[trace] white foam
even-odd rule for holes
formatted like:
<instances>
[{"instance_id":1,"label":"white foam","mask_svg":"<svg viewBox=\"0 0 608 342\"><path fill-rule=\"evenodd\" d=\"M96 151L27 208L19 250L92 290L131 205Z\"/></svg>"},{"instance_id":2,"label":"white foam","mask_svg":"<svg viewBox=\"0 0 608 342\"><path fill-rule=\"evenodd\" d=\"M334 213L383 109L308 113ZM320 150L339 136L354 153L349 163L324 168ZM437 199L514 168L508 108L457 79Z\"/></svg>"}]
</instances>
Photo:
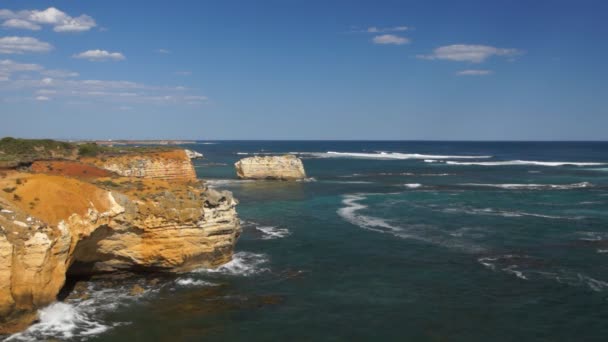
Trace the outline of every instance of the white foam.
<instances>
[{"instance_id":1,"label":"white foam","mask_svg":"<svg viewBox=\"0 0 608 342\"><path fill-rule=\"evenodd\" d=\"M263 267L268 261L267 257L263 254L259 254L248 252L238 252L233 255L233 257L231 261L217 268L213 269L204 268L196 270L197 272L226 275L235 276L249 276L268 271L268 268Z\"/></svg>"},{"instance_id":2,"label":"white foam","mask_svg":"<svg viewBox=\"0 0 608 342\"><path fill-rule=\"evenodd\" d=\"M565 284L573 286L586 286L593 291L598 292L602 292L608 288L608 282L602 281L591 277L581 273L574 274L570 272L562 272L555 277L555 280L560 283Z\"/></svg>"},{"instance_id":3,"label":"white foam","mask_svg":"<svg viewBox=\"0 0 608 342\"><path fill-rule=\"evenodd\" d=\"M129 285L114 287L105 287L104 285L93 282L88 285L87 293L91 296L87 299L72 299L65 302L56 302L44 308L39 310L39 321L24 331L10 336L6 341L23 341L78 338L83 339L93 335L102 333L121 323L107 323L102 321L102 316L110 312L114 312L120 306L129 305L144 296L157 290L147 288L142 294L131 295Z\"/></svg>"},{"instance_id":4,"label":"white foam","mask_svg":"<svg viewBox=\"0 0 608 342\"><path fill-rule=\"evenodd\" d=\"M283 152L237 152L234 154L241 155L278 155L282 155L287 154ZM287 153L289 154L294 154L292 153Z\"/></svg>"},{"instance_id":5,"label":"white foam","mask_svg":"<svg viewBox=\"0 0 608 342\"><path fill-rule=\"evenodd\" d=\"M39 311L39 322L35 323L23 332L15 334L6 339L6 341L27 341L51 338L69 339L75 337L89 336L101 333L109 329L110 327L99 322L93 320L75 306L70 304L60 302L56 302L40 310Z\"/></svg>"},{"instance_id":6,"label":"white foam","mask_svg":"<svg viewBox=\"0 0 608 342\"><path fill-rule=\"evenodd\" d=\"M329 181L325 181L329 183L346 184L373 184L373 182L367 181L345 181L335 180L331 180Z\"/></svg>"},{"instance_id":7,"label":"white foam","mask_svg":"<svg viewBox=\"0 0 608 342\"><path fill-rule=\"evenodd\" d=\"M549 189L561 190L576 189L593 187L594 185L588 182L579 182L581 183L567 184L495 184L473 183L468 183L458 184L463 186L486 187L490 187L506 189L520 190L524 189L535 190L545 190Z\"/></svg>"},{"instance_id":8,"label":"white foam","mask_svg":"<svg viewBox=\"0 0 608 342\"><path fill-rule=\"evenodd\" d=\"M231 179L206 179L205 182L209 187L213 188L231 186L241 185L242 184L255 182L255 180L251 180Z\"/></svg>"},{"instance_id":9,"label":"white foam","mask_svg":"<svg viewBox=\"0 0 608 342\"><path fill-rule=\"evenodd\" d=\"M188 278L179 278L174 282L178 285L186 287L189 286L217 286L217 284L207 281L198 279Z\"/></svg>"},{"instance_id":10,"label":"white foam","mask_svg":"<svg viewBox=\"0 0 608 342\"><path fill-rule=\"evenodd\" d=\"M413 189L422 187L422 184L418 183L407 183L409 184L404 184L402 185L408 188Z\"/></svg>"},{"instance_id":11,"label":"white foam","mask_svg":"<svg viewBox=\"0 0 608 342\"><path fill-rule=\"evenodd\" d=\"M345 195L343 201L342 201L345 206L337 211L340 216L350 223L365 229L377 231L383 231L380 229L397 230L401 229L388 223L387 221L379 218L360 214L357 212L368 207L357 202L367 199L363 194L355 194L353 195Z\"/></svg>"},{"instance_id":12,"label":"white foam","mask_svg":"<svg viewBox=\"0 0 608 342\"><path fill-rule=\"evenodd\" d=\"M522 271L517 270L517 265L512 265L503 269L505 272L514 274L517 277L524 280L528 280L528 278L524 275Z\"/></svg>"},{"instance_id":13,"label":"white foam","mask_svg":"<svg viewBox=\"0 0 608 342\"><path fill-rule=\"evenodd\" d=\"M316 182L317 180L316 178L312 177L308 177L303 179L298 179L297 182L302 182L306 183L311 182Z\"/></svg>"},{"instance_id":14,"label":"white foam","mask_svg":"<svg viewBox=\"0 0 608 342\"><path fill-rule=\"evenodd\" d=\"M369 207L358 202L365 200L367 195L390 195L388 194L350 194L343 196L343 201L344 207L338 209L337 213L346 221L361 228L372 231L382 233L387 233L403 239L410 239L419 241L448 248L458 249L470 253L478 253L484 251L483 247L456 238L432 225L422 224L411 224L403 226L397 226L392 224L387 220L377 217L361 214L360 211Z\"/></svg>"},{"instance_id":15,"label":"white foam","mask_svg":"<svg viewBox=\"0 0 608 342\"><path fill-rule=\"evenodd\" d=\"M607 163L593 162L580 162L558 161L549 162L539 161L513 160L508 161L501 161L481 162L477 161L473 162L447 161L445 163L449 165L465 165L488 166L503 166L524 165L547 166L553 167L560 166L591 166L604 165ZM448 159L454 159L453 157Z\"/></svg>"},{"instance_id":16,"label":"white foam","mask_svg":"<svg viewBox=\"0 0 608 342\"><path fill-rule=\"evenodd\" d=\"M516 255L508 254L496 256L479 258L478 262L484 266L494 271L501 271L512 274L521 279L528 280L551 280L559 283L577 287L584 286L596 292L601 292L608 289L608 282L596 279L582 273L571 270L556 267L549 264L539 263L540 261L525 255ZM536 268L540 266L544 268L549 266L549 270L541 270Z\"/></svg>"},{"instance_id":17,"label":"white foam","mask_svg":"<svg viewBox=\"0 0 608 342\"><path fill-rule=\"evenodd\" d=\"M374 159L383 159L388 160L395 159L399 160L418 159L436 160L437 159L483 159L492 158L492 156L488 156L480 155L482 156L460 155L432 155L413 153L383 152L371 153L349 152L341 152L329 151L325 153L312 153L311 155L318 157L325 158L337 157L342 158Z\"/></svg>"},{"instance_id":18,"label":"white foam","mask_svg":"<svg viewBox=\"0 0 608 342\"><path fill-rule=\"evenodd\" d=\"M499 209L489 208L482 208L460 207L450 207L442 209L443 212L448 213L464 213L472 215L487 215L509 217L525 217L523 216L534 217L552 219L557 219L576 220L582 217L572 217L549 215L534 213L519 211L511 211Z\"/></svg>"},{"instance_id":19,"label":"white foam","mask_svg":"<svg viewBox=\"0 0 608 342\"><path fill-rule=\"evenodd\" d=\"M282 238L287 236L291 234L289 230L285 228L279 228L271 226L256 226L255 229L263 233L262 239L264 240L268 240Z\"/></svg>"},{"instance_id":20,"label":"white foam","mask_svg":"<svg viewBox=\"0 0 608 342\"><path fill-rule=\"evenodd\" d=\"M583 236L578 240L587 241L603 241L608 240L608 232L607 232L606 232L584 231L586 232L577 232L577 234Z\"/></svg>"}]
</instances>

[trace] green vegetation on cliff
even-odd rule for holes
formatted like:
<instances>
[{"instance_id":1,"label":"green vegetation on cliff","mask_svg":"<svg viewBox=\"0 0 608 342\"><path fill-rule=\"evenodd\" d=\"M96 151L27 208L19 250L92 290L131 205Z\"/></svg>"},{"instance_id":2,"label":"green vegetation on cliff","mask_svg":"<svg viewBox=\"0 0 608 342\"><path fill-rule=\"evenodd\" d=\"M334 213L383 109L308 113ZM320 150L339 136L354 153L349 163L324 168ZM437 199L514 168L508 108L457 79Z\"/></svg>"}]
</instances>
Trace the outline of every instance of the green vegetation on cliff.
<instances>
[{"instance_id":1,"label":"green vegetation on cliff","mask_svg":"<svg viewBox=\"0 0 608 342\"><path fill-rule=\"evenodd\" d=\"M65 159L73 160L82 157L93 157L101 155L115 155L132 153L137 152L149 152L172 149L165 146L148 146L144 147L128 146L122 146L116 147L99 145L94 142L83 142L75 143L59 141L48 139L21 139L9 137L0 139L0 168L11 168L30 163L36 160Z\"/></svg>"},{"instance_id":2,"label":"green vegetation on cliff","mask_svg":"<svg viewBox=\"0 0 608 342\"><path fill-rule=\"evenodd\" d=\"M38 159L73 158L78 151L76 145L70 143L46 139L34 140L36 139L18 139L10 137L0 138L0 166L8 166L6 167L16 166L20 163L26 163Z\"/></svg>"}]
</instances>

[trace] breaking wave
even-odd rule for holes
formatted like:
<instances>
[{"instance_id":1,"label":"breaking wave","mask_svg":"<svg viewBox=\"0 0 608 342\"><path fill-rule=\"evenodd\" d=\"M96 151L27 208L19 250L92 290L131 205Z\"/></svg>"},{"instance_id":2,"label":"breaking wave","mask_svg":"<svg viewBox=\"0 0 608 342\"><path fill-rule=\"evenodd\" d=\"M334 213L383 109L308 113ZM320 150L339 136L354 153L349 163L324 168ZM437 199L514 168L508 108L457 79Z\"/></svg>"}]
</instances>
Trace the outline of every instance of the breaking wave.
<instances>
[{"instance_id":1,"label":"breaking wave","mask_svg":"<svg viewBox=\"0 0 608 342\"><path fill-rule=\"evenodd\" d=\"M177 285L185 287L194 286L217 286L217 284L207 281L199 279L187 278L177 278L175 282Z\"/></svg>"},{"instance_id":2,"label":"breaking wave","mask_svg":"<svg viewBox=\"0 0 608 342\"><path fill-rule=\"evenodd\" d=\"M506 255L487 256L479 258L478 262L484 266L496 272L500 271L514 275L518 278L524 280L552 280L562 284L578 287L586 287L591 290L597 292L602 292L608 289L608 282L596 279L582 273L565 269L552 267L551 265L540 259L525 255L506 254Z\"/></svg>"},{"instance_id":3,"label":"breaking wave","mask_svg":"<svg viewBox=\"0 0 608 342\"><path fill-rule=\"evenodd\" d=\"M588 182L579 182L581 183L567 184L494 184L472 183L468 183L458 184L463 186L484 187L500 188L505 189L521 190L525 189L530 190L563 190L574 189L589 188L595 186Z\"/></svg>"},{"instance_id":4,"label":"breaking wave","mask_svg":"<svg viewBox=\"0 0 608 342\"><path fill-rule=\"evenodd\" d=\"M197 270L197 272L203 273L227 275L232 276L250 276L264 272L269 271L269 269L263 266L268 262L267 255L248 252L238 252L233 255L233 257L231 261L219 267L214 269L202 268Z\"/></svg>"},{"instance_id":5,"label":"breaking wave","mask_svg":"<svg viewBox=\"0 0 608 342\"><path fill-rule=\"evenodd\" d=\"M564 161L566 162L559 161L551 162L537 161L515 160L511 160L509 161L493 161L483 162L477 161L471 162L449 161L445 161L445 164L452 165L465 165L488 166L505 166L524 165L547 166L553 167L560 166L593 166L604 165L607 163L595 162L574 162ZM445 158L448 159L455 159L453 158ZM431 162L426 160L425 160L425 162Z\"/></svg>"},{"instance_id":6,"label":"breaking wave","mask_svg":"<svg viewBox=\"0 0 608 342\"><path fill-rule=\"evenodd\" d=\"M461 250L467 253L478 253L483 252L486 248L470 242L454 236L449 233L429 224L418 224L394 225L388 220L381 218L362 214L359 212L369 207L360 203L371 195L390 195L388 194L350 194L343 196L343 201L344 207L338 209L337 213L346 221L361 228L371 231L382 233L387 233L400 238L414 240L448 248Z\"/></svg>"},{"instance_id":7,"label":"breaking wave","mask_svg":"<svg viewBox=\"0 0 608 342\"><path fill-rule=\"evenodd\" d=\"M326 183L345 184L372 184L375 182L367 181L350 181L332 180L327 180Z\"/></svg>"},{"instance_id":8,"label":"breaking wave","mask_svg":"<svg viewBox=\"0 0 608 342\"><path fill-rule=\"evenodd\" d=\"M84 339L104 332L114 327L126 323L109 323L103 321L103 316L108 313L116 311L119 307L132 304L141 298L157 290L146 289L142 294L131 294L128 285L109 288L93 282L88 285L88 299L70 299L63 302L56 302L38 311L39 321L20 333L11 335L6 341L22 341L64 339L71 339L75 338Z\"/></svg>"},{"instance_id":9,"label":"breaking wave","mask_svg":"<svg viewBox=\"0 0 608 342\"><path fill-rule=\"evenodd\" d=\"M291 234L291 233L288 229L284 228L279 228L272 226L256 226L255 229L263 233L263 235L261 239L265 240L269 240L274 239L283 238Z\"/></svg>"},{"instance_id":10,"label":"breaking wave","mask_svg":"<svg viewBox=\"0 0 608 342\"><path fill-rule=\"evenodd\" d=\"M56 302L38 311L39 317L39 322L31 326L23 332L12 335L5 341L27 341L52 338L70 339L76 337L84 337L98 334L107 331L110 327L99 322L90 317L86 312L77 306L71 304L60 302Z\"/></svg>"},{"instance_id":11,"label":"breaking wave","mask_svg":"<svg viewBox=\"0 0 608 342\"><path fill-rule=\"evenodd\" d=\"M213 188L231 186L241 185L242 184L255 182L255 180L239 179L206 179L205 182L209 187Z\"/></svg>"},{"instance_id":12,"label":"breaking wave","mask_svg":"<svg viewBox=\"0 0 608 342\"><path fill-rule=\"evenodd\" d=\"M449 207L440 210L445 213L458 214L463 213L473 215L486 215L508 217L533 217L550 219L571 220L577 220L583 217L571 217L551 215L546 215L542 214L519 211L512 211L499 209L489 208L458 207Z\"/></svg>"},{"instance_id":13,"label":"breaking wave","mask_svg":"<svg viewBox=\"0 0 608 342\"><path fill-rule=\"evenodd\" d=\"M308 183L312 182L316 182L317 180L316 178L312 177L308 177L306 178L295 180L298 182Z\"/></svg>"},{"instance_id":14,"label":"breaking wave","mask_svg":"<svg viewBox=\"0 0 608 342\"><path fill-rule=\"evenodd\" d=\"M418 183L407 183L409 184L404 184L402 185L408 188L413 189L422 187L422 184Z\"/></svg>"},{"instance_id":15,"label":"breaking wave","mask_svg":"<svg viewBox=\"0 0 608 342\"><path fill-rule=\"evenodd\" d=\"M492 156L449 155L430 155L414 153L413 154L393 152L360 153L358 152L341 152L330 151L323 153L298 153L320 158L330 158L334 157L341 158L375 159L393 160L424 159L432 160L439 159L481 159L492 158Z\"/></svg>"}]
</instances>

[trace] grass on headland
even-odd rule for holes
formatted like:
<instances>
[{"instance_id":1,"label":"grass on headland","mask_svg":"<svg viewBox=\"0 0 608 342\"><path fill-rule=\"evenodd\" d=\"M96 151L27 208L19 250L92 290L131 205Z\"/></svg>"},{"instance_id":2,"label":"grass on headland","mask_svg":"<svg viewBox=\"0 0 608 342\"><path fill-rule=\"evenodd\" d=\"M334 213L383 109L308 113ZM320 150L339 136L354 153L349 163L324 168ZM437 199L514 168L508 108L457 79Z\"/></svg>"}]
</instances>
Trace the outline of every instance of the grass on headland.
<instances>
[{"instance_id":1,"label":"grass on headland","mask_svg":"<svg viewBox=\"0 0 608 342\"><path fill-rule=\"evenodd\" d=\"M93 157L101 155L115 155L139 152L148 152L162 150L167 150L172 148L161 146L149 146L143 147L127 146L129 147L121 146L116 147L99 145L93 142L72 143L47 139L21 139L9 137L0 139L0 167L16 167L22 164L26 164L36 160L65 159L76 159L80 157Z\"/></svg>"}]
</instances>

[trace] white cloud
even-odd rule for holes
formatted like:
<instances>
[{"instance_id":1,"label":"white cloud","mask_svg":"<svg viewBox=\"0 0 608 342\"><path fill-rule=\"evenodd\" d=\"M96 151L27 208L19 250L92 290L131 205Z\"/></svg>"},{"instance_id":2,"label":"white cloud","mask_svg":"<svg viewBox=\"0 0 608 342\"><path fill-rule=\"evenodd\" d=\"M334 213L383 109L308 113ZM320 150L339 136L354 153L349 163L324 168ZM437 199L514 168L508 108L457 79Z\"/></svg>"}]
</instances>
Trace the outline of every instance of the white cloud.
<instances>
[{"instance_id":1,"label":"white cloud","mask_svg":"<svg viewBox=\"0 0 608 342\"><path fill-rule=\"evenodd\" d=\"M208 100L208 97L204 96L185 96L184 99L188 101L201 101L203 102Z\"/></svg>"},{"instance_id":2,"label":"white cloud","mask_svg":"<svg viewBox=\"0 0 608 342\"><path fill-rule=\"evenodd\" d=\"M454 44L454 45L443 46L435 49L431 55L419 55L418 58L433 60L446 60L463 62L480 63L493 56L515 56L523 53L519 50L510 48L500 48L483 45Z\"/></svg>"},{"instance_id":3,"label":"white cloud","mask_svg":"<svg viewBox=\"0 0 608 342\"><path fill-rule=\"evenodd\" d=\"M16 12L4 9L0 10L0 19L7 19L2 25L6 27L34 30L39 30L41 25L48 25L53 26L53 30L57 32L78 32L87 31L96 26L95 20L91 17L84 14L77 17L72 17L54 7L50 7L45 10L25 10Z\"/></svg>"},{"instance_id":4,"label":"white cloud","mask_svg":"<svg viewBox=\"0 0 608 342\"><path fill-rule=\"evenodd\" d=\"M50 95L55 94L58 92L55 90L45 89L41 89L35 92L37 93L35 94L40 95Z\"/></svg>"},{"instance_id":5,"label":"white cloud","mask_svg":"<svg viewBox=\"0 0 608 342\"><path fill-rule=\"evenodd\" d=\"M158 49L157 52L163 54L170 54L171 52L170 50L164 49Z\"/></svg>"},{"instance_id":6,"label":"white cloud","mask_svg":"<svg viewBox=\"0 0 608 342\"><path fill-rule=\"evenodd\" d=\"M44 69L43 67L37 64L33 64L21 63L10 60L0 60L0 72L11 74L10 73L18 72L37 71Z\"/></svg>"},{"instance_id":7,"label":"white cloud","mask_svg":"<svg viewBox=\"0 0 608 342\"><path fill-rule=\"evenodd\" d=\"M20 54L30 52L34 52L38 53L50 51L53 47L48 43L40 41L38 39L30 37L25 37L9 36L0 38L0 54Z\"/></svg>"},{"instance_id":8,"label":"white cloud","mask_svg":"<svg viewBox=\"0 0 608 342\"><path fill-rule=\"evenodd\" d=\"M14 98L24 100L34 100L45 101L50 100L71 103L75 101L102 104L111 104L116 108L120 106L133 106L137 104L168 105L195 105L207 103L209 99L195 90L179 86L158 86L123 80L78 79L78 73L62 70L47 70L42 65L22 63L7 59L0 61L0 98ZM10 76L15 73L28 73L15 77ZM32 76L34 72L38 77Z\"/></svg>"},{"instance_id":9,"label":"white cloud","mask_svg":"<svg viewBox=\"0 0 608 342\"><path fill-rule=\"evenodd\" d=\"M7 28L22 29L31 30L36 31L41 29L41 26L31 22L25 20L19 19L9 19L2 24L2 26Z\"/></svg>"},{"instance_id":10,"label":"white cloud","mask_svg":"<svg viewBox=\"0 0 608 342\"><path fill-rule=\"evenodd\" d=\"M75 18L71 18L59 24L54 27L54 31L59 32L80 32L87 31L96 26L95 20L91 17L86 15L82 15Z\"/></svg>"},{"instance_id":11,"label":"white cloud","mask_svg":"<svg viewBox=\"0 0 608 342\"><path fill-rule=\"evenodd\" d=\"M371 26L373 27L369 27L363 32L373 33L392 32L400 32L407 31L409 28L406 26L397 26L393 27L379 28L375 26Z\"/></svg>"},{"instance_id":12,"label":"white cloud","mask_svg":"<svg viewBox=\"0 0 608 342\"><path fill-rule=\"evenodd\" d=\"M45 70L40 73L43 75L56 78L67 78L78 77L79 73L66 70Z\"/></svg>"},{"instance_id":13,"label":"white cloud","mask_svg":"<svg viewBox=\"0 0 608 342\"><path fill-rule=\"evenodd\" d=\"M125 56L119 52L109 52L105 50L95 49L97 50L90 50L79 53L72 56L73 58L82 59L86 59L90 61L105 61L109 60L116 61L124 60Z\"/></svg>"},{"instance_id":14,"label":"white cloud","mask_svg":"<svg viewBox=\"0 0 608 342\"><path fill-rule=\"evenodd\" d=\"M372 39L373 43L378 44L386 44L401 45L409 43L410 41L408 38L395 35L391 34L383 34L385 35L380 35L376 36Z\"/></svg>"},{"instance_id":15,"label":"white cloud","mask_svg":"<svg viewBox=\"0 0 608 342\"><path fill-rule=\"evenodd\" d=\"M456 75L461 76L485 76L490 75L494 72L490 70L476 69L469 69L465 70L457 71Z\"/></svg>"}]
</instances>

